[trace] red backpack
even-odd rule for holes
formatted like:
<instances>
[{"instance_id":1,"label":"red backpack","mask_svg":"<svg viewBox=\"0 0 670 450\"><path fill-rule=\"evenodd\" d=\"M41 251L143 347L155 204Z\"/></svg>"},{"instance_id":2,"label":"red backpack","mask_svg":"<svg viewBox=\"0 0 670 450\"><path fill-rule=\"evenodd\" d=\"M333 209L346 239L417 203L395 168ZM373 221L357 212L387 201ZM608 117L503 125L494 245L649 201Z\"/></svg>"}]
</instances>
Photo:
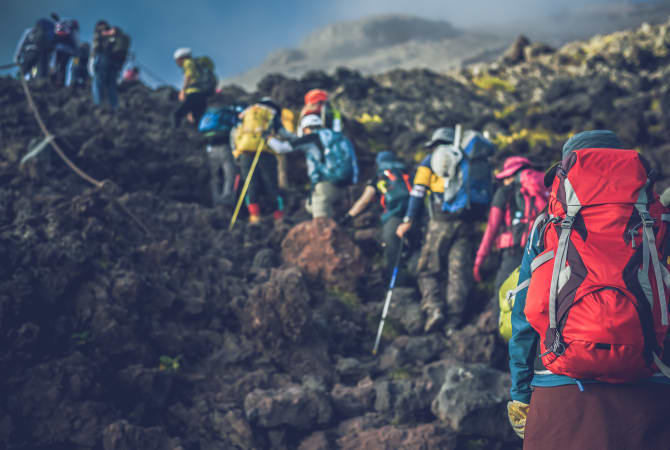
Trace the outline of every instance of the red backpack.
<instances>
[{"instance_id":1,"label":"red backpack","mask_svg":"<svg viewBox=\"0 0 670 450\"><path fill-rule=\"evenodd\" d=\"M541 361L550 372L578 379L591 379L614 383L629 382L652 374L660 370L667 376L670 371L660 360L664 338L668 330L668 302L670 294L670 276L666 254L660 260L663 244L668 238L670 215L654 193L648 164L633 150L603 149L581 149L573 152L562 161L553 183L548 209L548 219L541 228L540 243L545 249L530 263L532 272L524 315L540 337Z\"/></svg>"}]
</instances>

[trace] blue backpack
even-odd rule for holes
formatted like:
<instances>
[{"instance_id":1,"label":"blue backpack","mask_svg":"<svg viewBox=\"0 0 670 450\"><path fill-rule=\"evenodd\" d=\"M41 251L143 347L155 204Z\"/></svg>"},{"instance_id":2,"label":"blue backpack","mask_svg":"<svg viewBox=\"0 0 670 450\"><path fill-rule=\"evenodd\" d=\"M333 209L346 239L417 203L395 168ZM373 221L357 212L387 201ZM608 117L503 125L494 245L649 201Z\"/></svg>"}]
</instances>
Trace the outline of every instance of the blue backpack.
<instances>
[{"instance_id":1,"label":"blue backpack","mask_svg":"<svg viewBox=\"0 0 670 450\"><path fill-rule=\"evenodd\" d=\"M463 145L461 149L463 154L463 158L459 166L463 181L461 188L451 201L443 203L442 211L455 212L465 208L470 208L474 205L489 205L492 198L492 168L487 159L495 153L495 146L479 133L472 131L466 131L462 140Z\"/></svg>"},{"instance_id":2,"label":"blue backpack","mask_svg":"<svg viewBox=\"0 0 670 450\"><path fill-rule=\"evenodd\" d=\"M329 129L319 129L318 134L322 145L323 153L323 159L320 163L320 171L323 176L324 180L342 186L354 184L358 181L358 165L353 145L349 139L345 137L342 133L333 131Z\"/></svg>"},{"instance_id":3,"label":"blue backpack","mask_svg":"<svg viewBox=\"0 0 670 450\"><path fill-rule=\"evenodd\" d=\"M209 108L202 117L199 123L198 130L206 137L223 136L227 136L230 132L240 121L239 114L244 110L244 106L240 105L229 105L231 106Z\"/></svg>"}]
</instances>

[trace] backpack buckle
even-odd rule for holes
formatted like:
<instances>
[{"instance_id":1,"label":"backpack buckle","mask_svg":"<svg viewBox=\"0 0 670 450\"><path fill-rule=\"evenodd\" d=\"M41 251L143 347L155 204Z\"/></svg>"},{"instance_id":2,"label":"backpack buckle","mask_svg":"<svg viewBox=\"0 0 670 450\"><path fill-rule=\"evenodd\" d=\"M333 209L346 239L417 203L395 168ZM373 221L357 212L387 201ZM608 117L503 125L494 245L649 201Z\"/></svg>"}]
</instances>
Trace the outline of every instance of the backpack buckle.
<instances>
[{"instance_id":1,"label":"backpack buckle","mask_svg":"<svg viewBox=\"0 0 670 450\"><path fill-rule=\"evenodd\" d=\"M567 216L561 221L560 225L562 229L569 229L573 228L573 226L575 218L572 216Z\"/></svg>"},{"instance_id":2,"label":"backpack buckle","mask_svg":"<svg viewBox=\"0 0 670 450\"><path fill-rule=\"evenodd\" d=\"M648 211L644 211L639 213L644 227L651 227L655 223L655 219L652 218Z\"/></svg>"}]
</instances>

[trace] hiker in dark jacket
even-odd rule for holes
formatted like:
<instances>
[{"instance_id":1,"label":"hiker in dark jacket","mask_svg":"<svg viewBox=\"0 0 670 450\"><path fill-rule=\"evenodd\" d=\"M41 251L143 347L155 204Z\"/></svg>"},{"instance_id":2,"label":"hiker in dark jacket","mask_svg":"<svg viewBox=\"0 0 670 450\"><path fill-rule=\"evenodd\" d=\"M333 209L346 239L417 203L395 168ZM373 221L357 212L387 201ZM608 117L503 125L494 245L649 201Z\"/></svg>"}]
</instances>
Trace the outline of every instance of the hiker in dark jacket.
<instances>
[{"instance_id":1,"label":"hiker in dark jacket","mask_svg":"<svg viewBox=\"0 0 670 450\"><path fill-rule=\"evenodd\" d=\"M94 75L93 88L93 101L98 105L106 101L115 109L118 105L117 81L123 62L120 56L115 55L115 50L118 40L122 38L122 31L117 27L112 27L107 21L101 20L95 26L94 33L92 54L93 58L93 71Z\"/></svg>"},{"instance_id":2,"label":"hiker in dark jacket","mask_svg":"<svg viewBox=\"0 0 670 450\"><path fill-rule=\"evenodd\" d=\"M35 69L34 77L43 78L49 76L49 62L54 43L54 30L55 24L52 20L46 19L39 19L34 26L25 30L19 42L15 53L14 60L19 66L23 74L33 77L33 69Z\"/></svg>"},{"instance_id":3,"label":"hiker in dark jacket","mask_svg":"<svg viewBox=\"0 0 670 450\"><path fill-rule=\"evenodd\" d=\"M375 199L381 202L383 212L380 218L381 224L380 242L383 248L384 257L387 274L393 268L400 245L401 240L396 234L396 229L401 223L409 202L409 196L412 186L405 164L401 161L390 151L381 151L376 158L376 176L368 181L363 192L341 221L342 224L347 224L355 217L362 213ZM414 242L416 233L411 233L411 237Z\"/></svg>"},{"instance_id":4,"label":"hiker in dark jacket","mask_svg":"<svg viewBox=\"0 0 670 450\"><path fill-rule=\"evenodd\" d=\"M524 449L533 450L562 449L668 449L670 444L670 430L664 418L670 414L670 380L660 372L636 382L613 384L571 377L554 373L542 365L543 359L538 358L540 341L546 341L529 323L527 301L528 285L518 292L512 311L512 337L509 344L511 379L511 400L508 405L509 420L516 433L524 439ZM547 232L544 223L562 230L563 224L556 225L546 221L552 219L544 213L534 225L524 253L519 280L519 288L529 282L531 276L543 263L538 255L552 255L544 252L544 237ZM577 134L568 140L563 147L563 164L574 164L573 152L582 149L620 149L624 147L612 131L592 131ZM569 267L575 267L574 272L578 277L582 277L576 252L568 250ZM564 200L550 200L574 206L580 203L575 194L565 192ZM558 170L566 173L562 167L555 166L546 174L545 185L551 186ZM588 233L578 211L572 233ZM555 356L557 362L569 344L562 349L556 347L541 356ZM591 350L595 352L604 352L612 348L604 344ZM579 332L579 324L570 324L572 333ZM606 329L607 318L598 316ZM589 238L582 244L588 249ZM586 272L598 271L594 266ZM667 289L663 301L668 302ZM666 286L670 290L670 278ZM554 260L546 257L547 263Z\"/></svg>"}]
</instances>

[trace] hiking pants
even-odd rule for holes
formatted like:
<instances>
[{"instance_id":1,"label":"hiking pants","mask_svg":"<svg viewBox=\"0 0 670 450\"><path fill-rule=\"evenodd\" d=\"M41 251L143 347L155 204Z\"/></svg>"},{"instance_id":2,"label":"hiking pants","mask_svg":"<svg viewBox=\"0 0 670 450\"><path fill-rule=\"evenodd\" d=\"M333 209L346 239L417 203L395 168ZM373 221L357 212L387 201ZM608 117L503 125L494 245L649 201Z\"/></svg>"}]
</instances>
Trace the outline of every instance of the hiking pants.
<instances>
[{"instance_id":1,"label":"hiking pants","mask_svg":"<svg viewBox=\"0 0 670 450\"><path fill-rule=\"evenodd\" d=\"M208 145L206 149L210 171L210 183L212 195L212 201L214 205L230 205L234 204L234 186L237 169L229 144L218 144L216 145Z\"/></svg>"},{"instance_id":2,"label":"hiking pants","mask_svg":"<svg viewBox=\"0 0 670 450\"><path fill-rule=\"evenodd\" d=\"M498 298L498 291L507 278L521 263L523 256L523 247L512 247L501 249L501 258L500 265L496 273L495 281L494 282L496 303Z\"/></svg>"},{"instance_id":3,"label":"hiking pants","mask_svg":"<svg viewBox=\"0 0 670 450\"><path fill-rule=\"evenodd\" d=\"M55 62L56 63L54 76L55 78L55 84L58 86L64 86L67 72L67 68L69 61L71 57L71 53L64 51L56 51Z\"/></svg>"},{"instance_id":4,"label":"hiking pants","mask_svg":"<svg viewBox=\"0 0 670 450\"><path fill-rule=\"evenodd\" d=\"M305 207L307 211L311 214L313 218L331 218L335 216L335 205L344 195L345 189L330 182L323 181L315 184L310 196L307 201Z\"/></svg>"},{"instance_id":5,"label":"hiking pants","mask_svg":"<svg viewBox=\"0 0 670 450\"><path fill-rule=\"evenodd\" d=\"M247 205L260 202L260 195L263 190L269 197L276 200L276 206L273 207L274 210L283 210L282 200L280 196L280 192L278 187L277 160L273 154L263 151L260 155L258 163L248 188L245 200ZM254 152L242 152L239 159L241 175L241 182L245 181L251 167L255 154Z\"/></svg>"},{"instance_id":6,"label":"hiking pants","mask_svg":"<svg viewBox=\"0 0 670 450\"><path fill-rule=\"evenodd\" d=\"M105 101L108 101L112 108L116 108L118 105L117 80L118 76L118 70L106 56L102 55L98 55L94 64L94 80L92 84L93 98L95 104L99 105Z\"/></svg>"},{"instance_id":7,"label":"hiking pants","mask_svg":"<svg viewBox=\"0 0 670 450\"><path fill-rule=\"evenodd\" d=\"M198 125L202 116L206 110L207 106L207 98L205 94L200 92L195 92L193 93L187 94L183 102L174 113L174 126L179 127L184 117L191 113L193 117L195 125Z\"/></svg>"},{"instance_id":8,"label":"hiking pants","mask_svg":"<svg viewBox=\"0 0 670 450\"><path fill-rule=\"evenodd\" d=\"M468 294L472 285L471 273L473 264L472 258L473 254L472 241L470 229L471 225L461 220L444 221L440 220L430 220L425 241L422 247L417 269L418 273L417 281L422 295L422 308L426 310L437 308L444 310L443 306L446 300L447 323L452 326L458 326L462 321Z\"/></svg>"}]
</instances>

